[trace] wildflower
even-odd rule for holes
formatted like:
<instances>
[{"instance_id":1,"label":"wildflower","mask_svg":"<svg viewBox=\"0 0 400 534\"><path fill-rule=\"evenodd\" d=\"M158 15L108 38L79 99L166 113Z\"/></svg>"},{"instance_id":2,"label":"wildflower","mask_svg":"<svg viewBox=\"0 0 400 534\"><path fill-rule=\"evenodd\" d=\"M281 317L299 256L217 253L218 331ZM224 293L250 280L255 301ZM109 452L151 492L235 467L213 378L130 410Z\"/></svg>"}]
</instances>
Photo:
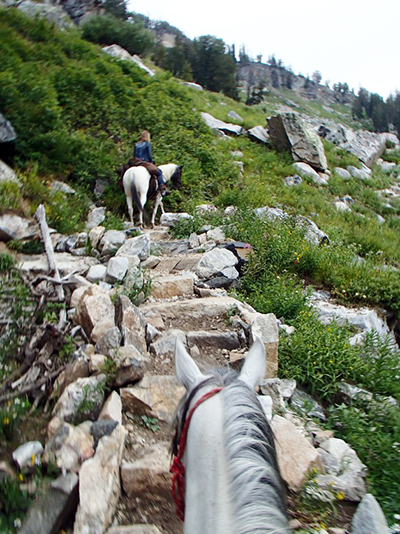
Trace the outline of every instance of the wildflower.
<instances>
[{"instance_id":1,"label":"wildflower","mask_svg":"<svg viewBox=\"0 0 400 534\"><path fill-rule=\"evenodd\" d=\"M317 362L315 361L314 360L313 365L316 365Z\"/></svg>"},{"instance_id":2,"label":"wildflower","mask_svg":"<svg viewBox=\"0 0 400 534\"><path fill-rule=\"evenodd\" d=\"M20 481L23 481L24 479L23 475L21 472L18 477Z\"/></svg>"},{"instance_id":3,"label":"wildflower","mask_svg":"<svg viewBox=\"0 0 400 534\"><path fill-rule=\"evenodd\" d=\"M345 494L341 491L340 491L336 493L336 498L339 500L343 500L345 496Z\"/></svg>"},{"instance_id":4,"label":"wildflower","mask_svg":"<svg viewBox=\"0 0 400 534\"><path fill-rule=\"evenodd\" d=\"M34 466L35 464L35 454L32 454L31 459L31 465Z\"/></svg>"},{"instance_id":5,"label":"wildflower","mask_svg":"<svg viewBox=\"0 0 400 534\"><path fill-rule=\"evenodd\" d=\"M14 521L14 527L18 529L21 527L22 523L20 518L16 518Z\"/></svg>"},{"instance_id":6,"label":"wildflower","mask_svg":"<svg viewBox=\"0 0 400 534\"><path fill-rule=\"evenodd\" d=\"M333 360L329 360L329 363L333 363Z\"/></svg>"},{"instance_id":7,"label":"wildflower","mask_svg":"<svg viewBox=\"0 0 400 534\"><path fill-rule=\"evenodd\" d=\"M9 425L10 421L8 417L4 417L3 422L4 425Z\"/></svg>"}]
</instances>

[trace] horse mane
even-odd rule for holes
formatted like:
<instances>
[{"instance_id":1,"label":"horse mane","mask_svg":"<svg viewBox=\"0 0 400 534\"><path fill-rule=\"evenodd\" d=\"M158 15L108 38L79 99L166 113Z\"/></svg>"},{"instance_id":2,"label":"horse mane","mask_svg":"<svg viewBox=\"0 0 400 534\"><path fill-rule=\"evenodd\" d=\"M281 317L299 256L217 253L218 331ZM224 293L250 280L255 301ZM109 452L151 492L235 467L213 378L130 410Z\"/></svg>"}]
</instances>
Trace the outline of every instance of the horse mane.
<instances>
[{"instance_id":1,"label":"horse mane","mask_svg":"<svg viewBox=\"0 0 400 534\"><path fill-rule=\"evenodd\" d=\"M224 440L226 447L230 491L235 512L235 534L290 534L286 506L285 492L277 460L273 434L260 403L255 392L241 380L238 380L238 373L228 369L216 369L209 372L210 376L185 396L177 410L175 434L173 444L173 451L177 449L181 432L194 395L206 384L224 388L220 393L224 407Z\"/></svg>"}]
</instances>

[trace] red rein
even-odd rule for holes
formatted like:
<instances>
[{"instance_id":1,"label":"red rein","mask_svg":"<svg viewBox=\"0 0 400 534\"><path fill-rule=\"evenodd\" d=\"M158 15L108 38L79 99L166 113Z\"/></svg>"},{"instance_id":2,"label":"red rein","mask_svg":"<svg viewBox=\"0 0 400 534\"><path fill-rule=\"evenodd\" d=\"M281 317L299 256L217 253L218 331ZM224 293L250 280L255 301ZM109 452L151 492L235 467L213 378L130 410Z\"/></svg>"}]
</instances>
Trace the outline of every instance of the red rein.
<instances>
[{"instance_id":1,"label":"red rein","mask_svg":"<svg viewBox=\"0 0 400 534\"><path fill-rule=\"evenodd\" d=\"M189 426L193 413L199 405L221 391L224 387L219 387L210 391L201 397L194 405L191 409L186 419L180 438L177 455L173 459L170 469L170 472L173 474L172 479L172 492L176 507L176 514L182 521L184 520L185 506L185 467L181 461L185 451Z\"/></svg>"}]
</instances>

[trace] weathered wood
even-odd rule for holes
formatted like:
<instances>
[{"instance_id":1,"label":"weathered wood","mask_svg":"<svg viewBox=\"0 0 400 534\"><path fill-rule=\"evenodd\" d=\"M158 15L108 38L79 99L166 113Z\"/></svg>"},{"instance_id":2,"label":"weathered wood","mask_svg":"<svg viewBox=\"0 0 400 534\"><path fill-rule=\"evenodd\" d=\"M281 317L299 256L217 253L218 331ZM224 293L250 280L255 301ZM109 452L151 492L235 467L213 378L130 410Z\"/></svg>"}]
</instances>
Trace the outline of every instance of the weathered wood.
<instances>
[{"instance_id":1,"label":"weathered wood","mask_svg":"<svg viewBox=\"0 0 400 534\"><path fill-rule=\"evenodd\" d=\"M42 204L38 206L35 216L40 226L43 241L49 265L50 275L58 282L55 286L59 302L65 300L65 296L62 284L60 284L61 278L56 264L53 246L51 240L50 234L46 219L45 209Z\"/></svg>"}]
</instances>

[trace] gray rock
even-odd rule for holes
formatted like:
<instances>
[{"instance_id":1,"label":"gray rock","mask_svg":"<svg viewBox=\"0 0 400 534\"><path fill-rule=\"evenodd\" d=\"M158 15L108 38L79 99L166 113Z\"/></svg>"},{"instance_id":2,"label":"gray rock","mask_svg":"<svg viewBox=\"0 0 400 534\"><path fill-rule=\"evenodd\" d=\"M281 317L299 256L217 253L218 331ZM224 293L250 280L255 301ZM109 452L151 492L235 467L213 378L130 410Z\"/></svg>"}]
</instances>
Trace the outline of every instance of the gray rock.
<instances>
[{"instance_id":1,"label":"gray rock","mask_svg":"<svg viewBox=\"0 0 400 534\"><path fill-rule=\"evenodd\" d=\"M289 176L284 179L285 186L286 185L290 187L294 186L298 186L302 183L302 179L301 177L297 175L292 175L294 176Z\"/></svg>"},{"instance_id":2,"label":"gray rock","mask_svg":"<svg viewBox=\"0 0 400 534\"><path fill-rule=\"evenodd\" d=\"M186 344L186 335L182 330L172 329L165 332L161 333L159 337L151 344L150 348L150 352L157 357L164 356L168 356L172 357L174 353L174 350L177 337L179 337Z\"/></svg>"},{"instance_id":3,"label":"gray rock","mask_svg":"<svg viewBox=\"0 0 400 534\"><path fill-rule=\"evenodd\" d=\"M316 478L317 483L320 488L343 493L346 500L358 502L362 499L366 492L365 480L366 472L366 468L359 459L354 450L349 447L343 440L335 438L328 438L322 442L320 446L317 450L320 454L326 473L327 474L319 474Z\"/></svg>"},{"instance_id":4,"label":"gray rock","mask_svg":"<svg viewBox=\"0 0 400 534\"><path fill-rule=\"evenodd\" d=\"M18 466L21 471L24 468L32 465L32 458L34 458L34 463L38 463L38 461L44 450L42 444L38 441L29 441L20 446L13 452L12 456L14 461Z\"/></svg>"},{"instance_id":5,"label":"gray rock","mask_svg":"<svg viewBox=\"0 0 400 534\"><path fill-rule=\"evenodd\" d=\"M189 213L165 213L161 215L160 222L161 225L170 227L175 225L178 222L182 220L192 220L194 216L187 214Z\"/></svg>"},{"instance_id":6,"label":"gray rock","mask_svg":"<svg viewBox=\"0 0 400 534\"><path fill-rule=\"evenodd\" d=\"M132 61L143 70L150 76L154 76L155 72L145 65L138 55L132 55L127 51L118 45L114 44L109 46L103 47L102 50L109 55L117 58L123 60Z\"/></svg>"},{"instance_id":7,"label":"gray rock","mask_svg":"<svg viewBox=\"0 0 400 534\"><path fill-rule=\"evenodd\" d=\"M108 332L99 339L95 346L96 353L105 355L106 356L111 356L113 353L115 348L119 347L121 343L122 337L121 333L118 327L116 326L111 328Z\"/></svg>"},{"instance_id":8,"label":"gray rock","mask_svg":"<svg viewBox=\"0 0 400 534\"><path fill-rule=\"evenodd\" d=\"M98 208L94 208L89 212L87 221L86 226L89 230L95 227L100 225L105 219L106 209L105 207L100 207Z\"/></svg>"},{"instance_id":9,"label":"gray rock","mask_svg":"<svg viewBox=\"0 0 400 534\"><path fill-rule=\"evenodd\" d=\"M89 239L92 249L96 249L101 240L104 235L105 231L105 227L103 226L96 226L92 228L91 229L89 233Z\"/></svg>"},{"instance_id":10,"label":"gray rock","mask_svg":"<svg viewBox=\"0 0 400 534\"><path fill-rule=\"evenodd\" d=\"M121 399L119 395L116 391L112 391L112 392L109 396L104 404L99 416L99 420L113 420L118 422L118 423L122 424L122 403Z\"/></svg>"},{"instance_id":11,"label":"gray rock","mask_svg":"<svg viewBox=\"0 0 400 534\"><path fill-rule=\"evenodd\" d=\"M106 277L105 282L113 284L117 282L122 282L125 277L129 267L129 262L127 258L122 256L118 257L112 257L109 261L107 265Z\"/></svg>"},{"instance_id":12,"label":"gray rock","mask_svg":"<svg viewBox=\"0 0 400 534\"><path fill-rule=\"evenodd\" d=\"M146 334L145 329L146 325L146 321L140 310L124 295L119 295L115 309L115 321L121 332L123 345L133 345L142 354L146 353Z\"/></svg>"},{"instance_id":13,"label":"gray rock","mask_svg":"<svg viewBox=\"0 0 400 534\"><path fill-rule=\"evenodd\" d=\"M319 175L309 164L302 162L297 162L292 165L292 166L294 170L302 176L305 177L309 177L313 179L317 184L320 178Z\"/></svg>"},{"instance_id":14,"label":"gray rock","mask_svg":"<svg viewBox=\"0 0 400 534\"><path fill-rule=\"evenodd\" d=\"M74 25L70 18L62 7L49 4L38 3L31 0L24 0L18 4L18 9L22 11L26 15L31 18L45 18L49 22L56 25L60 29L74 28Z\"/></svg>"},{"instance_id":15,"label":"gray rock","mask_svg":"<svg viewBox=\"0 0 400 534\"><path fill-rule=\"evenodd\" d=\"M297 113L283 113L279 115L268 119L269 134L278 151L290 151L294 160L307 163L315 169L319 171L325 171L327 168L327 163L322 143L315 131L307 125Z\"/></svg>"},{"instance_id":16,"label":"gray rock","mask_svg":"<svg viewBox=\"0 0 400 534\"><path fill-rule=\"evenodd\" d=\"M235 120L240 123L243 123L243 119L239 114L232 110L228 112L228 117Z\"/></svg>"},{"instance_id":17,"label":"gray rock","mask_svg":"<svg viewBox=\"0 0 400 534\"><path fill-rule=\"evenodd\" d=\"M91 427L90 431L94 439L94 448L96 448L100 439L104 436L107 436L111 434L119 423L114 420L99 419L99 420L93 423Z\"/></svg>"},{"instance_id":18,"label":"gray rock","mask_svg":"<svg viewBox=\"0 0 400 534\"><path fill-rule=\"evenodd\" d=\"M16 133L11 123L0 113L0 143L11 142L9 141L14 141L17 137Z\"/></svg>"},{"instance_id":19,"label":"gray rock","mask_svg":"<svg viewBox=\"0 0 400 534\"><path fill-rule=\"evenodd\" d=\"M204 254L198 264L195 272L200 278L207 279L220 275L233 280L239 277L239 273L235 267L238 263L238 258L231 252L223 248L214 248L214 249Z\"/></svg>"},{"instance_id":20,"label":"gray rock","mask_svg":"<svg viewBox=\"0 0 400 534\"><path fill-rule=\"evenodd\" d=\"M43 457L43 462L48 463L50 462L56 465L64 472L78 472L82 463L95 454L93 449L94 440L86 424L76 427L64 422L58 429L50 440L46 443L45 450Z\"/></svg>"},{"instance_id":21,"label":"gray rock","mask_svg":"<svg viewBox=\"0 0 400 534\"><path fill-rule=\"evenodd\" d=\"M34 504L30 509L26 518L19 532L21 534L50 534L61 531L70 518L74 514L78 504L78 475L74 473L70 473L66 475L62 475L52 482L48 490L36 500Z\"/></svg>"},{"instance_id":22,"label":"gray rock","mask_svg":"<svg viewBox=\"0 0 400 534\"><path fill-rule=\"evenodd\" d=\"M125 243L126 239L126 235L124 231L112 230L107 230L103 236L100 242L99 247L103 256L116 253L117 250Z\"/></svg>"},{"instance_id":23,"label":"gray rock","mask_svg":"<svg viewBox=\"0 0 400 534\"><path fill-rule=\"evenodd\" d=\"M378 502L372 494L366 493L362 499L353 517L351 528L351 534L390 534L390 533L386 519Z\"/></svg>"},{"instance_id":24,"label":"gray rock","mask_svg":"<svg viewBox=\"0 0 400 534\"><path fill-rule=\"evenodd\" d=\"M114 317L114 307L108 294L105 290L95 285L93 285L85 290L82 295L77 304L74 318L76 323L82 326L86 333L95 343L111 328L115 326Z\"/></svg>"},{"instance_id":25,"label":"gray rock","mask_svg":"<svg viewBox=\"0 0 400 534\"><path fill-rule=\"evenodd\" d=\"M270 137L267 130L264 127L260 126L256 126L247 131L249 138L254 140L259 141L265 144L269 144L270 142Z\"/></svg>"},{"instance_id":26,"label":"gray rock","mask_svg":"<svg viewBox=\"0 0 400 534\"><path fill-rule=\"evenodd\" d=\"M352 400L363 401L369 403L371 403L373 399L373 395L369 392L365 390L344 382L338 383L338 387L340 394L341 400L345 402L346 404L350 404Z\"/></svg>"},{"instance_id":27,"label":"gray rock","mask_svg":"<svg viewBox=\"0 0 400 534\"><path fill-rule=\"evenodd\" d=\"M60 192L68 195L75 195L76 191L72 188L63 182L57 181L57 180L51 183L51 190L54 192Z\"/></svg>"},{"instance_id":28,"label":"gray rock","mask_svg":"<svg viewBox=\"0 0 400 534\"><path fill-rule=\"evenodd\" d=\"M240 342L237 333L233 331L209 331L211 332L198 330L193 332L186 332L187 344L189 348L196 346L201 350L209 350L210 348L219 349L226 349L230 350L240 348Z\"/></svg>"},{"instance_id":29,"label":"gray rock","mask_svg":"<svg viewBox=\"0 0 400 534\"><path fill-rule=\"evenodd\" d=\"M17 184L20 185L20 183L14 171L7 165L2 161L0 159L0 183L5 182L12 182Z\"/></svg>"},{"instance_id":30,"label":"gray rock","mask_svg":"<svg viewBox=\"0 0 400 534\"><path fill-rule=\"evenodd\" d=\"M182 85L184 85L193 89L201 91L204 90L203 87L199 84L193 82L189 82L181 81Z\"/></svg>"},{"instance_id":31,"label":"gray rock","mask_svg":"<svg viewBox=\"0 0 400 534\"><path fill-rule=\"evenodd\" d=\"M106 188L110 186L110 184L109 180L102 178L97 178L95 182L94 194L96 198L101 198L104 193L106 189Z\"/></svg>"},{"instance_id":32,"label":"gray rock","mask_svg":"<svg viewBox=\"0 0 400 534\"><path fill-rule=\"evenodd\" d=\"M4 214L0 216L0 241L21 240L29 238L34 236L38 234L38 226L34 222L16 215L10 214Z\"/></svg>"},{"instance_id":33,"label":"gray rock","mask_svg":"<svg viewBox=\"0 0 400 534\"><path fill-rule=\"evenodd\" d=\"M243 134L245 130L241 126L229 123L226 123L220 120L215 118L211 115L205 112L201 112L201 116L206 123L211 129L220 131L225 134L231 135L232 134L237 136Z\"/></svg>"},{"instance_id":34,"label":"gray rock","mask_svg":"<svg viewBox=\"0 0 400 534\"><path fill-rule=\"evenodd\" d=\"M347 166L347 169L353 177L365 180L369 179L369 174L366 170L355 168L357 167L351 166Z\"/></svg>"},{"instance_id":35,"label":"gray rock","mask_svg":"<svg viewBox=\"0 0 400 534\"><path fill-rule=\"evenodd\" d=\"M296 381L292 379L288 379L268 378L270 379L265 379L261 382L260 387L261 391L264 395L269 396L272 400L276 409L280 409L284 407L284 401L289 401L291 398L296 388Z\"/></svg>"},{"instance_id":36,"label":"gray rock","mask_svg":"<svg viewBox=\"0 0 400 534\"><path fill-rule=\"evenodd\" d=\"M87 280L93 283L97 283L104 280L106 274L107 268L106 266L102 264L98 264L91 267L88 272L86 276Z\"/></svg>"},{"instance_id":37,"label":"gray rock","mask_svg":"<svg viewBox=\"0 0 400 534\"><path fill-rule=\"evenodd\" d=\"M341 178L345 180L347 180L351 178L351 175L349 171L345 169L338 167L337 166L334 170L335 174Z\"/></svg>"},{"instance_id":38,"label":"gray rock","mask_svg":"<svg viewBox=\"0 0 400 534\"><path fill-rule=\"evenodd\" d=\"M144 234L139 236L128 239L117 251L116 256L138 256L141 261L145 260L149 257L150 253L150 238L148 234Z\"/></svg>"},{"instance_id":39,"label":"gray rock","mask_svg":"<svg viewBox=\"0 0 400 534\"><path fill-rule=\"evenodd\" d=\"M105 375L97 375L84 378L79 378L73 383L67 386L57 402L53 410L52 415L57 417L61 420L69 422L78 423L89 419L93 420L97 419L104 401L104 389Z\"/></svg>"},{"instance_id":40,"label":"gray rock","mask_svg":"<svg viewBox=\"0 0 400 534\"><path fill-rule=\"evenodd\" d=\"M326 417L322 408L311 396L306 393L302 391L297 389L293 394L291 398L291 406L300 412L304 416L316 418L324 422L326 421Z\"/></svg>"},{"instance_id":41,"label":"gray rock","mask_svg":"<svg viewBox=\"0 0 400 534\"><path fill-rule=\"evenodd\" d=\"M134 524L136 525L120 526L113 526L108 529L107 534L162 534L160 530L156 526L147 524ZM189 84L189 82L184 83L184 85L199 85L197 84Z\"/></svg>"},{"instance_id":42,"label":"gray rock","mask_svg":"<svg viewBox=\"0 0 400 534\"><path fill-rule=\"evenodd\" d=\"M150 362L150 359L147 352L140 353L134 345L126 345L114 350L114 353L112 357L117 366L117 372L114 381L114 385L118 387L128 384L136 382L142 379Z\"/></svg>"},{"instance_id":43,"label":"gray rock","mask_svg":"<svg viewBox=\"0 0 400 534\"><path fill-rule=\"evenodd\" d=\"M351 209L348 205L347 203L340 201L335 201L333 204L337 210L342 212L351 211Z\"/></svg>"},{"instance_id":44,"label":"gray rock","mask_svg":"<svg viewBox=\"0 0 400 534\"><path fill-rule=\"evenodd\" d=\"M250 340L252 344L258 337L264 345L266 357L266 378L272 378L277 376L278 368L278 351L279 335L277 321L275 315L271 313L267 314L263 314L257 313L250 325Z\"/></svg>"}]
</instances>

